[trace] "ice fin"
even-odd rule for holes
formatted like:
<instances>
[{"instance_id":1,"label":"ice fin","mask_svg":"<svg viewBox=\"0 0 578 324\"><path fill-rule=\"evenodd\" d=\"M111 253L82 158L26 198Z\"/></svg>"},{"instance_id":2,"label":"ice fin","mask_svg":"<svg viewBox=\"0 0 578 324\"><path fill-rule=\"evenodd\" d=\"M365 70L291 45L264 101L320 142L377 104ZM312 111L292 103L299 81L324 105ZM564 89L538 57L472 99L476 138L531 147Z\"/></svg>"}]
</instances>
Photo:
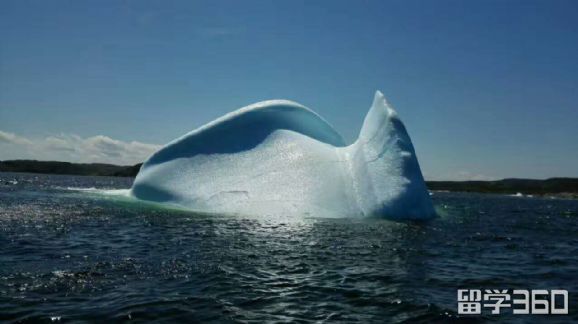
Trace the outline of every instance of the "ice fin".
<instances>
[{"instance_id":1,"label":"ice fin","mask_svg":"<svg viewBox=\"0 0 578 324\"><path fill-rule=\"evenodd\" d=\"M372 105L364 121L358 141L349 148L352 164L354 183L360 192L358 201L360 209L367 215L382 215L393 218L419 219L432 217L435 213L417 159L413 145L404 125L393 108L389 106L382 93L377 91Z\"/></svg>"}]
</instances>

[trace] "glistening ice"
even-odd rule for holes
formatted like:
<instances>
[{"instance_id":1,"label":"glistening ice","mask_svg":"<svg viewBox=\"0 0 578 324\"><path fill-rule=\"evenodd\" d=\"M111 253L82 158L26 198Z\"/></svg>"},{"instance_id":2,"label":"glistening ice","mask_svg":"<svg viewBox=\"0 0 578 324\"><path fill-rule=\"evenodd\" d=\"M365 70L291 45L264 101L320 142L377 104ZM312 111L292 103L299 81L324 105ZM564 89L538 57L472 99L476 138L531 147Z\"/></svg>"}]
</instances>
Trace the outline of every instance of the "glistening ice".
<instances>
[{"instance_id":1,"label":"glistening ice","mask_svg":"<svg viewBox=\"0 0 578 324\"><path fill-rule=\"evenodd\" d=\"M347 146L340 135L321 117L309 109L294 102L283 100L266 101L247 106L219 118L169 143L151 156L142 166L131 189L131 194L139 199L176 205L199 212L228 214L309 216L316 217L384 217L392 219L428 219L436 215L424 181L410 137L398 115L387 103L382 93L377 91L371 108L366 116L358 138L353 144Z\"/></svg>"}]
</instances>

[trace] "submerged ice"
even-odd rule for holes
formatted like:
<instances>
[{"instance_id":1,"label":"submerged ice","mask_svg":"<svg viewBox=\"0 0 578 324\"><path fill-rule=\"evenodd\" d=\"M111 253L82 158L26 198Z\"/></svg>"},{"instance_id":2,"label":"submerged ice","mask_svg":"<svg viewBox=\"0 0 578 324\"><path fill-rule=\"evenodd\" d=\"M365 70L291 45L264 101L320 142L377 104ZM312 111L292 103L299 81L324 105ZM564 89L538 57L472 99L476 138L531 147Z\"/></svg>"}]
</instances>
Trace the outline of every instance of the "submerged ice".
<instances>
[{"instance_id":1,"label":"submerged ice","mask_svg":"<svg viewBox=\"0 0 578 324\"><path fill-rule=\"evenodd\" d=\"M200 212L257 215L301 215L319 217L350 217L375 216L396 219L426 219L436 216L411 141L403 124L381 93L377 91L373 104L365 118L358 139L348 147L337 132L317 114L302 105L287 100L273 100L258 103L239 109L201 127L171 142L152 155L142 166L131 189L132 195L140 199L172 204Z\"/></svg>"}]
</instances>

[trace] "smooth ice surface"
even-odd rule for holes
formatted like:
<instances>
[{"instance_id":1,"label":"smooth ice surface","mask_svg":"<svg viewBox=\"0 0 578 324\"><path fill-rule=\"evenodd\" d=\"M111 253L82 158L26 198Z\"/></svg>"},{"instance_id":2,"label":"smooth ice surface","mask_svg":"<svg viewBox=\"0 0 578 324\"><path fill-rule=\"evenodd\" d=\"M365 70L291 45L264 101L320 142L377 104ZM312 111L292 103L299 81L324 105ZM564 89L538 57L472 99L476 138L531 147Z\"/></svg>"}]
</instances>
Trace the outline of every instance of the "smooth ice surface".
<instances>
[{"instance_id":1,"label":"smooth ice surface","mask_svg":"<svg viewBox=\"0 0 578 324\"><path fill-rule=\"evenodd\" d=\"M410 139L403 124L395 112L386 102L382 94L378 91L356 142L347 147L339 134L317 114L302 105L286 100L265 101L245 107L224 116L171 142L155 153L143 164L131 190L132 195L140 199L177 205L199 212L258 215L300 215L318 217L350 217L377 216L395 219L426 219L436 216Z\"/></svg>"}]
</instances>

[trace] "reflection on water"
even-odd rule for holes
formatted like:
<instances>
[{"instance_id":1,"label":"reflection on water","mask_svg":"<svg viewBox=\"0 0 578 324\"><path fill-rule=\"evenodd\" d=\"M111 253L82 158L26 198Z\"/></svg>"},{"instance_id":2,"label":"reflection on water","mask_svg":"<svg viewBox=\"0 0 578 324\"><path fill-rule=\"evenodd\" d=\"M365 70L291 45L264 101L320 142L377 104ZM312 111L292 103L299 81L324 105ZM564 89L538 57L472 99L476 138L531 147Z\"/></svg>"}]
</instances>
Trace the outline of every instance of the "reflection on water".
<instances>
[{"instance_id":1,"label":"reflection on water","mask_svg":"<svg viewBox=\"0 0 578 324\"><path fill-rule=\"evenodd\" d=\"M577 202L568 200L548 200L490 195L436 193L433 198L441 217L427 224L399 223L376 219L348 219L286 218L273 214L269 219L197 214L136 203L128 199L105 198L90 192L70 191L67 187L109 189L130 187L129 179L0 174L0 320L49 320L53 316L64 320L192 320L221 322L238 321L300 321L424 322L456 320L456 288L549 289L561 288L570 291L570 315L552 318L564 323L576 318L578 284L575 274L578 269ZM500 320L524 322L529 319L503 315ZM486 321L493 318L489 315L466 320Z\"/></svg>"}]
</instances>

